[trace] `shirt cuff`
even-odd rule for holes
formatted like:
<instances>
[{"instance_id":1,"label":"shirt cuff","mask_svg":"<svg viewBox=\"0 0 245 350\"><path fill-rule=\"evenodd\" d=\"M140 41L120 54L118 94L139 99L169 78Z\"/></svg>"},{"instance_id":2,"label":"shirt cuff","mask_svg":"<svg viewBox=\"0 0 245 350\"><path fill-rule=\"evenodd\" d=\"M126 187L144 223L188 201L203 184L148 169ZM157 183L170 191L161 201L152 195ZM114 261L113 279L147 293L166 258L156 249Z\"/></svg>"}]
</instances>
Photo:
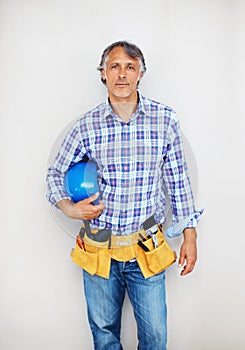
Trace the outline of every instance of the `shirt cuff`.
<instances>
[{"instance_id":1,"label":"shirt cuff","mask_svg":"<svg viewBox=\"0 0 245 350\"><path fill-rule=\"evenodd\" d=\"M51 205L56 206L56 204L60 201L64 199L71 199L65 191L61 192L59 192L53 193L53 194L49 196L47 195L46 197L48 201L49 201Z\"/></svg>"},{"instance_id":2,"label":"shirt cuff","mask_svg":"<svg viewBox=\"0 0 245 350\"><path fill-rule=\"evenodd\" d=\"M204 209L199 210L201 211L197 211L193 213L184 219L170 226L165 232L166 236L170 238L176 237L180 235L186 227L187 228L195 228L197 225L200 219L200 217L204 211Z\"/></svg>"}]
</instances>

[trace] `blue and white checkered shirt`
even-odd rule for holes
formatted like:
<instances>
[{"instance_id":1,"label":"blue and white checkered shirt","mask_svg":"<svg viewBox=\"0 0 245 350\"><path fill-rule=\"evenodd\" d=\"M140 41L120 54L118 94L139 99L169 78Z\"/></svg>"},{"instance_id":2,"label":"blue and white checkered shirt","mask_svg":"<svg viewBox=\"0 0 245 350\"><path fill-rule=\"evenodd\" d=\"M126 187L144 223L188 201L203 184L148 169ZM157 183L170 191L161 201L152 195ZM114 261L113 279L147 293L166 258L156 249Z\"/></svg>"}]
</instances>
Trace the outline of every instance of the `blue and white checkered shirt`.
<instances>
[{"instance_id":1,"label":"blue and white checkered shirt","mask_svg":"<svg viewBox=\"0 0 245 350\"><path fill-rule=\"evenodd\" d=\"M169 231L169 236L179 234L186 227L195 227L202 212L195 210L187 168L184 156L178 120L175 113L171 108L147 98L139 94L139 100L138 107L128 123L123 122L113 111L109 102L102 103L92 110L78 119L68 133L52 165L48 170L47 180L48 188L47 197L50 203L54 205L59 201L69 197L64 188L64 176L70 167L81 160L86 154L89 159L96 160L98 167L98 181L102 198L105 208L99 217L91 221L91 226L98 228L110 227L115 235L127 235L142 228L142 223L153 214L158 224L163 224L166 218L166 196L168 195L171 204L173 224Z\"/></svg>"}]
</instances>

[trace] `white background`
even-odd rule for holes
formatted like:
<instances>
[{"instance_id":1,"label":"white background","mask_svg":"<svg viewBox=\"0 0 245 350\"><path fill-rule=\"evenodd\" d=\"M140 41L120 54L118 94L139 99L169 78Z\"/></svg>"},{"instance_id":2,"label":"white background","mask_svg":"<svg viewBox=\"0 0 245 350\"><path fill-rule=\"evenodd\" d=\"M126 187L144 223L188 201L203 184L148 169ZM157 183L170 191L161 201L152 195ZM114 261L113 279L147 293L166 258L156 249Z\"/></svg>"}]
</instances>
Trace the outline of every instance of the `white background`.
<instances>
[{"instance_id":1,"label":"white background","mask_svg":"<svg viewBox=\"0 0 245 350\"><path fill-rule=\"evenodd\" d=\"M207 209L198 229L199 261L193 274L184 278L179 277L177 265L172 266L167 273L169 340L168 350L241 350L245 348L244 316L244 210L244 114L245 10L244 1L229 0L164 0L138 1L126 0L122 2L90 0L2 0L0 4L1 134L1 198L0 265L1 278L0 297L0 350L69 350L93 350L82 287L82 272L71 261L69 254L75 242L57 224L45 199L45 173L50 150L61 130L74 118L93 107L106 97L106 88L101 84L97 70L102 50L113 41L126 38L140 46L144 52L148 69L141 85L141 93L171 106L177 111L183 130L194 150L199 170L199 190L197 206ZM126 299L123 316L122 340L126 350L136 350L135 324L129 303ZM170 242L176 250L180 246L181 240L175 239Z\"/></svg>"}]
</instances>

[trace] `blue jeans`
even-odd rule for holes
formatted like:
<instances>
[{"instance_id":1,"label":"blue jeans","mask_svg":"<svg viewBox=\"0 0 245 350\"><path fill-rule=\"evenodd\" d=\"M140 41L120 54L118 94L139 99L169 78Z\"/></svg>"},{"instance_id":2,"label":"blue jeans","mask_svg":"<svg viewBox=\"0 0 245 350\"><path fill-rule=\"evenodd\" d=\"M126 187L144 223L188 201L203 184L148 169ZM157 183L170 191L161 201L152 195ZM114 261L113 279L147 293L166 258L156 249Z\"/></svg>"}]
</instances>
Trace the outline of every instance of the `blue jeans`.
<instances>
[{"instance_id":1,"label":"blue jeans","mask_svg":"<svg viewBox=\"0 0 245 350\"><path fill-rule=\"evenodd\" d=\"M93 336L95 350L123 350L122 346L120 342L121 321L122 307L125 295L126 290L133 308L138 330L138 350L166 350L167 331L166 322L165 281L165 273L163 272L147 279L144 278L138 265L137 261L131 262L120 262L112 260L111 265L110 278L106 279L96 275L91 275L83 270L85 295L87 304L89 322Z\"/></svg>"}]
</instances>

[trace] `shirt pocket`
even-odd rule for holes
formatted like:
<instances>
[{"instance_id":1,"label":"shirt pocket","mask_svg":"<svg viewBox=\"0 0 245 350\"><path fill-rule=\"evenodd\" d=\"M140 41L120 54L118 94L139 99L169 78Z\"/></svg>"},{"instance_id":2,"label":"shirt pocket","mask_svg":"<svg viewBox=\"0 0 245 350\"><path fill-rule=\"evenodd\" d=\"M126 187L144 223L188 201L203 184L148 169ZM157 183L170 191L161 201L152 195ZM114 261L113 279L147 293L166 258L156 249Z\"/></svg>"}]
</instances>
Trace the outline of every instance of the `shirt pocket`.
<instances>
[{"instance_id":1,"label":"shirt pocket","mask_svg":"<svg viewBox=\"0 0 245 350\"><path fill-rule=\"evenodd\" d=\"M135 153L135 157L138 162L142 162L145 166L145 169L147 169L151 171L154 171L160 167L163 163L164 155L165 153L164 148L161 141L156 142L155 140L145 139L147 140L137 140L137 145Z\"/></svg>"}]
</instances>

